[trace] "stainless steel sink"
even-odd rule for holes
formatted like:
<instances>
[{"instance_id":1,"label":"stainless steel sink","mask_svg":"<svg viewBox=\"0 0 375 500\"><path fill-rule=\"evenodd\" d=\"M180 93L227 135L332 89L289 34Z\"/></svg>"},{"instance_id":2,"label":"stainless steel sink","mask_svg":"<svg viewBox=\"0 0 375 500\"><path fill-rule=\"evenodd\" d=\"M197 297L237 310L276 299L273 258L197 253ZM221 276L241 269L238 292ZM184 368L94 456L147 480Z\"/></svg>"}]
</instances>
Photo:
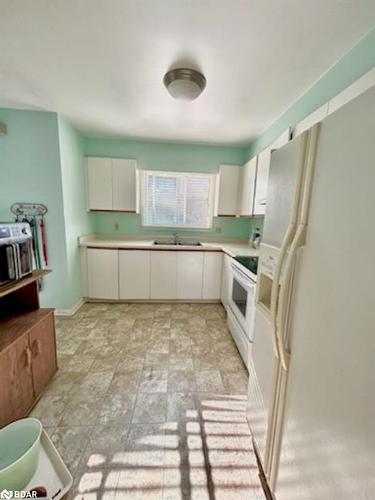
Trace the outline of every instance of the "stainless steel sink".
<instances>
[{"instance_id":1,"label":"stainless steel sink","mask_svg":"<svg viewBox=\"0 0 375 500\"><path fill-rule=\"evenodd\" d=\"M155 240L152 245L165 246L202 246L201 242L193 241L184 241L176 240L178 241L172 240Z\"/></svg>"}]
</instances>

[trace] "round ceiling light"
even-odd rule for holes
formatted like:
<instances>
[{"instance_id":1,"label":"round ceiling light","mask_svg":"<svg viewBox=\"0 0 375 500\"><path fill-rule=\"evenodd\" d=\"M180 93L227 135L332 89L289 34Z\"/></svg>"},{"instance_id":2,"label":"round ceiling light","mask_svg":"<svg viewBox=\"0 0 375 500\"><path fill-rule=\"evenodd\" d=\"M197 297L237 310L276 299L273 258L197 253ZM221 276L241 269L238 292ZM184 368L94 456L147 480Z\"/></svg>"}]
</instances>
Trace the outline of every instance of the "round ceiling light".
<instances>
[{"instance_id":1,"label":"round ceiling light","mask_svg":"<svg viewBox=\"0 0 375 500\"><path fill-rule=\"evenodd\" d=\"M192 101L198 97L204 89L206 85L206 80L203 74L193 69L187 68L179 68L177 69L173 69L169 71L164 75L163 82L171 96L177 99Z\"/></svg>"}]
</instances>

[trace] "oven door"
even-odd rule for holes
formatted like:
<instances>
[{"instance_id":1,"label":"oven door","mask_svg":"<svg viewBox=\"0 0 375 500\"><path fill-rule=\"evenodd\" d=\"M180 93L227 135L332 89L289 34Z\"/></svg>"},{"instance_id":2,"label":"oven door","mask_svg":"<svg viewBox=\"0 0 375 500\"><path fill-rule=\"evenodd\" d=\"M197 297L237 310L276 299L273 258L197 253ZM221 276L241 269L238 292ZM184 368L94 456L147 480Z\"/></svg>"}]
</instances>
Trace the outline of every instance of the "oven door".
<instances>
[{"instance_id":1,"label":"oven door","mask_svg":"<svg viewBox=\"0 0 375 500\"><path fill-rule=\"evenodd\" d=\"M13 280L17 279L17 262L15 250L14 245L10 244L5 244L0 246L0 286L4 285L9 282Z\"/></svg>"},{"instance_id":2,"label":"oven door","mask_svg":"<svg viewBox=\"0 0 375 500\"><path fill-rule=\"evenodd\" d=\"M232 266L232 279L229 302L231 309L237 320L240 324L248 340L252 341L252 327L254 312L254 305L255 283L247 276L234 266Z\"/></svg>"}]
</instances>

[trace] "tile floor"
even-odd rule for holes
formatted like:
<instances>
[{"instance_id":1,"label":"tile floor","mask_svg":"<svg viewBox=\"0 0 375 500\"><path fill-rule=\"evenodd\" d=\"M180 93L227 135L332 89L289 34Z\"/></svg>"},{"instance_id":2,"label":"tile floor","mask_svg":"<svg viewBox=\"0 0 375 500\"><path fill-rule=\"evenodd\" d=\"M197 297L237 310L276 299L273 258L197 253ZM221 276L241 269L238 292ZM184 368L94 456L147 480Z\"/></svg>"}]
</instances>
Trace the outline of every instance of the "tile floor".
<instances>
[{"instance_id":1,"label":"tile floor","mask_svg":"<svg viewBox=\"0 0 375 500\"><path fill-rule=\"evenodd\" d=\"M33 416L40 418L74 477L74 485L68 497L72 499L141 500L264 500L249 431L245 417L247 374L226 326L224 310L220 304L84 304L75 317L56 320L59 363L59 371L32 412Z\"/></svg>"}]
</instances>

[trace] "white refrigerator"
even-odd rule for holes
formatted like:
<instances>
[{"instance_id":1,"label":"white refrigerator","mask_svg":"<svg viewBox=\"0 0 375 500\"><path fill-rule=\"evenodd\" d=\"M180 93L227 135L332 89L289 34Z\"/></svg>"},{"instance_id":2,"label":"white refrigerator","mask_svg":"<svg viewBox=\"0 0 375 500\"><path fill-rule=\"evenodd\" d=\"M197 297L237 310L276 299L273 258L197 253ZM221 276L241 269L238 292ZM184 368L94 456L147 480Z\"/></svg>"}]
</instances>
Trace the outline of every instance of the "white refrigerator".
<instances>
[{"instance_id":1,"label":"white refrigerator","mask_svg":"<svg viewBox=\"0 0 375 500\"><path fill-rule=\"evenodd\" d=\"M274 496L277 500L369 500L375 498L375 173L375 88L372 88L331 115L323 121L272 154L263 238L259 260L254 343L249 371L248 420L252 430L255 447Z\"/></svg>"}]
</instances>

